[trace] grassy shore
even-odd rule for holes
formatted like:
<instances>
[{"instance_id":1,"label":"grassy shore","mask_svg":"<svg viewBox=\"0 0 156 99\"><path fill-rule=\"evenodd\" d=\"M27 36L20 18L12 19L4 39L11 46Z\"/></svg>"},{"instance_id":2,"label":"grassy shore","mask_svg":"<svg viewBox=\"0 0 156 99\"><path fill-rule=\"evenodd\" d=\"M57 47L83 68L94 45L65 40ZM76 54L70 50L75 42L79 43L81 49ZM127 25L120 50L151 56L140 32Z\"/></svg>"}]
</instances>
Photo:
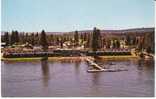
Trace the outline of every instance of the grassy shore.
<instances>
[{"instance_id":1,"label":"grassy shore","mask_svg":"<svg viewBox=\"0 0 156 99\"><path fill-rule=\"evenodd\" d=\"M4 61L34 61L41 60L41 57L36 57L24 58L3 58L2 56L1 60Z\"/></svg>"},{"instance_id":2,"label":"grassy shore","mask_svg":"<svg viewBox=\"0 0 156 99\"><path fill-rule=\"evenodd\" d=\"M79 56L81 57L48 57L48 60L54 61L67 60L83 60L85 58L93 58L90 56L83 56L85 57ZM42 59L42 57L36 57L22 58L3 58L2 56L1 60L4 61L38 61ZM138 56L126 55L124 56L99 56L100 59L132 59L130 58L134 59L139 58Z\"/></svg>"}]
</instances>

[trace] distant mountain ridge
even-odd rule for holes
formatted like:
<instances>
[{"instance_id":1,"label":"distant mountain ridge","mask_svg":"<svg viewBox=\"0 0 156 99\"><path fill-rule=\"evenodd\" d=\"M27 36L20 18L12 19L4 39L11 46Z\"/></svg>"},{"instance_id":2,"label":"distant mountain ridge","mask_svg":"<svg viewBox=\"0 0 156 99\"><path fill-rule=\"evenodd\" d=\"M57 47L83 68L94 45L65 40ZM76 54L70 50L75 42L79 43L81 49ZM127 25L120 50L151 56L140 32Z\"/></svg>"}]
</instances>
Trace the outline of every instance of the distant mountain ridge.
<instances>
[{"instance_id":1,"label":"distant mountain ridge","mask_svg":"<svg viewBox=\"0 0 156 99\"><path fill-rule=\"evenodd\" d=\"M155 31L155 28L131 28L133 29L128 29L114 30L100 30L101 33L129 33L133 32L138 33L153 32ZM45 32L48 34L57 34L68 33L72 33L75 31L70 31L72 32ZM94 30L81 30L77 32L81 33L89 33L93 31Z\"/></svg>"},{"instance_id":2,"label":"distant mountain ridge","mask_svg":"<svg viewBox=\"0 0 156 99\"><path fill-rule=\"evenodd\" d=\"M114 33L112 34L117 33L129 33L133 32L138 33L153 32L155 31L155 28L153 27L149 28L134 28L128 29L114 30L102 30L104 29L100 30L102 34L103 33ZM72 33L75 31L70 31L68 32L45 32L48 34L59 34L68 33ZM93 31L94 30L81 30L77 32L81 33L89 33ZM1 31L1 35L4 35L4 32L6 31ZM28 33L32 33L34 32L30 32ZM21 31L20 33L22 33ZM36 33L35 31L34 33Z\"/></svg>"}]
</instances>

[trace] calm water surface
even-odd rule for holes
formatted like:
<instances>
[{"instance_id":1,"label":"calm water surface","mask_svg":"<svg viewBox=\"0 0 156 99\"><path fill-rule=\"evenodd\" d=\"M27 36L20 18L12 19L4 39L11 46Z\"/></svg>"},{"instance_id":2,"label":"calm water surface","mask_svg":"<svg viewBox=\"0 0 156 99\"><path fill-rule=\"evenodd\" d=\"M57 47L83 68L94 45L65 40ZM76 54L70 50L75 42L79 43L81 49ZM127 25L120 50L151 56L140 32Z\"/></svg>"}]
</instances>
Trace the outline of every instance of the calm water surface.
<instances>
[{"instance_id":1,"label":"calm water surface","mask_svg":"<svg viewBox=\"0 0 156 99\"><path fill-rule=\"evenodd\" d=\"M80 61L78 62L70 60L71 61L64 61L60 62L56 61L47 61L25 62L7 62L2 61L1 66L2 77L1 75L2 83L2 96L58 96L154 96L154 61L152 60L145 61L141 60L117 60L103 61L97 60L98 64L105 67L106 68L125 68L129 70L127 71L115 72L108 72L88 73L87 70L89 69L89 65L84 61Z\"/></svg>"}]
</instances>

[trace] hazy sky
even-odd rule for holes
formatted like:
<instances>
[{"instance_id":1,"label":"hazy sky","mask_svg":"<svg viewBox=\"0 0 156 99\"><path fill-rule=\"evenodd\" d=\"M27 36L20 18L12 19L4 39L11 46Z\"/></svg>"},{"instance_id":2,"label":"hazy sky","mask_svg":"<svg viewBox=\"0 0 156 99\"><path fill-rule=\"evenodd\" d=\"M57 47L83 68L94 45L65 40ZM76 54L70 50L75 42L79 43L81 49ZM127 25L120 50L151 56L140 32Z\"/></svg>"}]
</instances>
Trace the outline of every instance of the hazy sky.
<instances>
[{"instance_id":1,"label":"hazy sky","mask_svg":"<svg viewBox=\"0 0 156 99\"><path fill-rule=\"evenodd\" d=\"M65 31L82 30L93 29L95 26L101 29L119 29L128 28L149 27L154 26L154 0L2 0L2 31L9 31L13 30L24 31L40 31L45 28L45 31Z\"/></svg>"}]
</instances>

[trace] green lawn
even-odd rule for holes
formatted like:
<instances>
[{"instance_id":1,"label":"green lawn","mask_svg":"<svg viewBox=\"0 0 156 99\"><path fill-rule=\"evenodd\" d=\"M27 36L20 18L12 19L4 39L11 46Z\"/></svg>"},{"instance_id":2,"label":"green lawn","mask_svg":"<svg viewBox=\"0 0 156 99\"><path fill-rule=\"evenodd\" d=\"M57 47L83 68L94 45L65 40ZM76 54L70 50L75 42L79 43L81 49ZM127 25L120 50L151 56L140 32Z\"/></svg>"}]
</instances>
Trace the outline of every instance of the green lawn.
<instances>
[{"instance_id":1,"label":"green lawn","mask_svg":"<svg viewBox=\"0 0 156 99\"><path fill-rule=\"evenodd\" d=\"M41 57L32 57L28 58L1 58L2 61L28 61L41 60Z\"/></svg>"}]
</instances>

